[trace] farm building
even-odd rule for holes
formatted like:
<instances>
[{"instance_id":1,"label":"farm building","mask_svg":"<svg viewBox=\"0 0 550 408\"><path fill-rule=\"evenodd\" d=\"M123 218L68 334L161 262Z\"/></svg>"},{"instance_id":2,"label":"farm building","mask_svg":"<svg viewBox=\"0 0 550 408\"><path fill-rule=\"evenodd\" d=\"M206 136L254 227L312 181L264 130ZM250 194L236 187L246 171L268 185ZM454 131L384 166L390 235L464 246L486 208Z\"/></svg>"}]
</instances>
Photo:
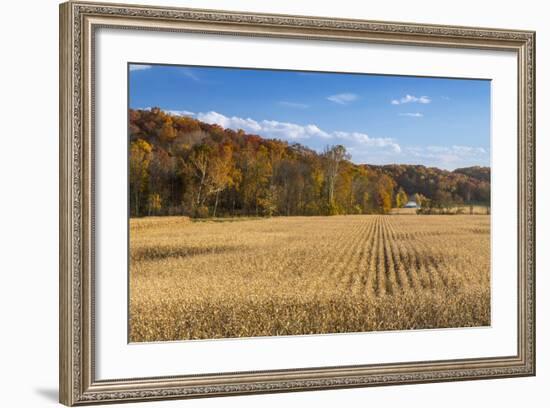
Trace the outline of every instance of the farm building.
<instances>
[{"instance_id":1,"label":"farm building","mask_svg":"<svg viewBox=\"0 0 550 408\"><path fill-rule=\"evenodd\" d=\"M404 207L407 208L420 208L420 206L414 201L410 201L406 203Z\"/></svg>"}]
</instances>

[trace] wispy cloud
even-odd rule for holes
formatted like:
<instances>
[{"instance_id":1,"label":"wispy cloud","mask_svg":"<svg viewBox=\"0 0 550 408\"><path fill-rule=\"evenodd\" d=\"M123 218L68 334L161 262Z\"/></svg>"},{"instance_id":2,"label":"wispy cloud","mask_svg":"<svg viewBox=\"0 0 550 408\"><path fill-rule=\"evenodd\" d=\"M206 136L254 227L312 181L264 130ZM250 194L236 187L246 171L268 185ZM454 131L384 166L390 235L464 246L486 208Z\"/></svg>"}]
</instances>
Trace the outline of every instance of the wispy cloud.
<instances>
[{"instance_id":1,"label":"wispy cloud","mask_svg":"<svg viewBox=\"0 0 550 408\"><path fill-rule=\"evenodd\" d=\"M185 76L190 79L194 81L200 81L200 78L195 71L190 68L180 68L180 72Z\"/></svg>"},{"instance_id":2,"label":"wispy cloud","mask_svg":"<svg viewBox=\"0 0 550 408\"><path fill-rule=\"evenodd\" d=\"M147 70L152 68L152 66L151 65L137 64L130 64L129 69L131 72L136 71Z\"/></svg>"},{"instance_id":3,"label":"wispy cloud","mask_svg":"<svg viewBox=\"0 0 550 408\"><path fill-rule=\"evenodd\" d=\"M405 113L400 113L397 115L407 117L420 118L424 116L422 113L416 112L409 112Z\"/></svg>"},{"instance_id":4,"label":"wispy cloud","mask_svg":"<svg viewBox=\"0 0 550 408\"><path fill-rule=\"evenodd\" d=\"M407 161L413 163L420 163L447 169L454 169L460 167L465 167L475 165L489 165L490 161L490 153L488 149L482 147L458 145L446 146L429 145L420 147L407 147L403 149L403 153L407 157Z\"/></svg>"},{"instance_id":5,"label":"wispy cloud","mask_svg":"<svg viewBox=\"0 0 550 408\"><path fill-rule=\"evenodd\" d=\"M440 153L449 153L461 155L482 155L487 153L487 149L480 147L476 147L460 145L444 146L439 146L431 145L423 148L424 151L437 154Z\"/></svg>"},{"instance_id":6,"label":"wispy cloud","mask_svg":"<svg viewBox=\"0 0 550 408\"><path fill-rule=\"evenodd\" d=\"M392 105L397 105L411 103L429 104L431 102L431 98L427 96L423 96L417 97L413 95L407 94L406 95L402 97L399 99L393 99L391 102Z\"/></svg>"},{"instance_id":7,"label":"wispy cloud","mask_svg":"<svg viewBox=\"0 0 550 408\"><path fill-rule=\"evenodd\" d=\"M293 102L285 101L279 101L278 104L285 107L299 109L305 109L309 108L310 105L302 103Z\"/></svg>"},{"instance_id":8,"label":"wispy cloud","mask_svg":"<svg viewBox=\"0 0 550 408\"><path fill-rule=\"evenodd\" d=\"M350 103L358 99L358 95L351 93L339 93L341 94L337 94L326 97L326 99L332 102L343 105Z\"/></svg>"}]
</instances>

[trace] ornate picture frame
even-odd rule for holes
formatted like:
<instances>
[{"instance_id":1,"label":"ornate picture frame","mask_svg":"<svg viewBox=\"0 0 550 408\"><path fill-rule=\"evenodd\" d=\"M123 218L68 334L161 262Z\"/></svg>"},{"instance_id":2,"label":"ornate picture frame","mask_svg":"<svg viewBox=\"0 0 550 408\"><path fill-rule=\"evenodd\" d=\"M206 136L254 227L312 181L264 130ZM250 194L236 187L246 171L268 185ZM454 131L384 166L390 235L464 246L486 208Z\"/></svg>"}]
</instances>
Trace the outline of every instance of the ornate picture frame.
<instances>
[{"instance_id":1,"label":"ornate picture frame","mask_svg":"<svg viewBox=\"0 0 550 408\"><path fill-rule=\"evenodd\" d=\"M60 402L69 406L95 403L124 402L339 388L528 376L535 375L535 32L527 31L399 23L175 8L74 2L67 2L60 5ZM291 369L248 372L98 380L96 376L95 319L95 252L94 247L95 146L94 51L96 30L103 27L149 31L206 33L238 36L440 47L455 49L501 50L515 53L517 57L517 105L518 185L517 353L512 355L465 359Z\"/></svg>"}]
</instances>

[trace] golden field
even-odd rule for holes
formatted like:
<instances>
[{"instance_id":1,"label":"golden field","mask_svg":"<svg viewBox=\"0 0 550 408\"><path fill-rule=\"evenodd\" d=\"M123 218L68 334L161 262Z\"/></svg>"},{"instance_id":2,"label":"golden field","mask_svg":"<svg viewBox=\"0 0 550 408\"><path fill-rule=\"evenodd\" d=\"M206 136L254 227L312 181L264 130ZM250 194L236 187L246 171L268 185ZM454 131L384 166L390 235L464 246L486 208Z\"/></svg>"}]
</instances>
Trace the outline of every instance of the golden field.
<instances>
[{"instance_id":1,"label":"golden field","mask_svg":"<svg viewBox=\"0 0 550 408\"><path fill-rule=\"evenodd\" d=\"M167 217L130 219L130 342L354 332L367 331L483 326L490 324L490 217L485 215L398 215L349 215L328 217L282 217L263 219L213 220L194 222L184 217Z\"/></svg>"}]
</instances>

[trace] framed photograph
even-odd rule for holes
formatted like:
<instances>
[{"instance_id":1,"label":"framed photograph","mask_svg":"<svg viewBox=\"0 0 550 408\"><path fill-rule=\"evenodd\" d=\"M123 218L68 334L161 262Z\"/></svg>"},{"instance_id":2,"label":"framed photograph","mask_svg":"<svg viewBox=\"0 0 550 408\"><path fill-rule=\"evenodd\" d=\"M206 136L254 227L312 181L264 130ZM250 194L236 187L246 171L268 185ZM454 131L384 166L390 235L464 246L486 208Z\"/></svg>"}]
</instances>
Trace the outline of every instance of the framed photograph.
<instances>
[{"instance_id":1,"label":"framed photograph","mask_svg":"<svg viewBox=\"0 0 550 408\"><path fill-rule=\"evenodd\" d=\"M67 405L88 404L525 376L535 375L535 32L524 31L141 6L70 2L60 5L60 401Z\"/></svg>"}]
</instances>

